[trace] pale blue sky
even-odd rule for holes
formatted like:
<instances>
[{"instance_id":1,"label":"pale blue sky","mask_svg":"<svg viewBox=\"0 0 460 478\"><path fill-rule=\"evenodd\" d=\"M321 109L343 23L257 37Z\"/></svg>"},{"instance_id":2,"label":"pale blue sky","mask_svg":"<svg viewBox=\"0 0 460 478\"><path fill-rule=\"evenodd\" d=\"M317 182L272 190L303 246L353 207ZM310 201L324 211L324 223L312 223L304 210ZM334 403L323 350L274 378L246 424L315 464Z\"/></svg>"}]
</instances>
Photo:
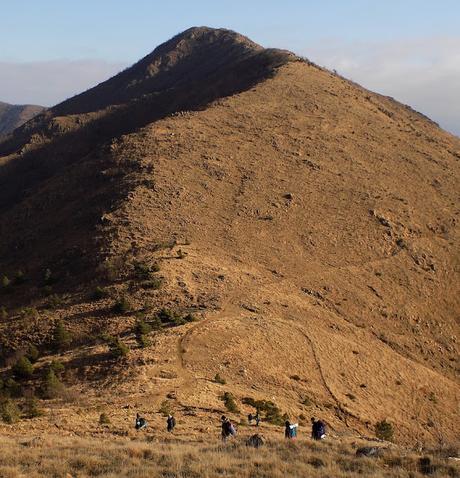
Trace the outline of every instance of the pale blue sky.
<instances>
[{"instance_id":1,"label":"pale blue sky","mask_svg":"<svg viewBox=\"0 0 460 478\"><path fill-rule=\"evenodd\" d=\"M342 73L369 88L391 95L431 116L449 130L460 133L460 0L295 0L273 1L178 0L169 2L138 0L0 0L0 101L20 103L32 102L48 105L58 102L105 79L150 52L154 47L186 28L202 25L234 29L264 46L286 48Z\"/></svg>"}]
</instances>

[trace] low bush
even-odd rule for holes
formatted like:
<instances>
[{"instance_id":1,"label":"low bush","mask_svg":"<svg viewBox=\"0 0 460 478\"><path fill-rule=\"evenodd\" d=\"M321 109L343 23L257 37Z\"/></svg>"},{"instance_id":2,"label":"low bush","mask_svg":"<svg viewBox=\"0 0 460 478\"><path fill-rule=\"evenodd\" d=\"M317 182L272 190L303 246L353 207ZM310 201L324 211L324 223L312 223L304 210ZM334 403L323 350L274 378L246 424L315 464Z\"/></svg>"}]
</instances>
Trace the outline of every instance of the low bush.
<instances>
[{"instance_id":1,"label":"low bush","mask_svg":"<svg viewBox=\"0 0 460 478\"><path fill-rule=\"evenodd\" d=\"M141 319L136 323L135 327L135 331L136 335L148 335L152 330L152 326Z\"/></svg>"},{"instance_id":2,"label":"low bush","mask_svg":"<svg viewBox=\"0 0 460 478\"><path fill-rule=\"evenodd\" d=\"M1 307L0 308L0 318L1 320L5 320L8 319L9 316L7 311L5 307L3 306Z\"/></svg>"},{"instance_id":3,"label":"low bush","mask_svg":"<svg viewBox=\"0 0 460 478\"><path fill-rule=\"evenodd\" d=\"M146 335L142 334L141 335L137 335L136 338L137 342L141 348L145 348L150 346L151 344L150 338Z\"/></svg>"},{"instance_id":4,"label":"low bush","mask_svg":"<svg viewBox=\"0 0 460 478\"><path fill-rule=\"evenodd\" d=\"M125 314L131 311L132 310L132 306L128 298L124 296L122 296L117 300L113 306L113 311L116 313L121 314Z\"/></svg>"},{"instance_id":5,"label":"low bush","mask_svg":"<svg viewBox=\"0 0 460 478\"><path fill-rule=\"evenodd\" d=\"M33 374L33 367L30 361L26 356L21 356L15 363L12 368L12 371L15 377L21 379L29 379Z\"/></svg>"},{"instance_id":6,"label":"low bush","mask_svg":"<svg viewBox=\"0 0 460 478\"><path fill-rule=\"evenodd\" d=\"M381 421L376 423L375 428L375 433L377 438L388 441L392 441L393 440L394 430L392 424L386 421L387 420L383 420Z\"/></svg>"},{"instance_id":7,"label":"low bush","mask_svg":"<svg viewBox=\"0 0 460 478\"><path fill-rule=\"evenodd\" d=\"M40 357L40 353L37 347L33 344L30 344L27 350L26 356L30 361L31 363L35 363L38 359Z\"/></svg>"},{"instance_id":8,"label":"low bush","mask_svg":"<svg viewBox=\"0 0 460 478\"><path fill-rule=\"evenodd\" d=\"M169 401L168 400L164 400L161 404L159 410L159 411L163 416L167 416L171 414L172 412L171 405Z\"/></svg>"},{"instance_id":9,"label":"low bush","mask_svg":"<svg viewBox=\"0 0 460 478\"><path fill-rule=\"evenodd\" d=\"M13 400L5 399L0 402L0 415L2 419L5 423L12 424L17 422L20 418L20 411L16 404Z\"/></svg>"},{"instance_id":10,"label":"low bush","mask_svg":"<svg viewBox=\"0 0 460 478\"><path fill-rule=\"evenodd\" d=\"M58 375L62 374L65 370L65 367L63 363L58 360L54 360L49 364L49 368L57 375Z\"/></svg>"},{"instance_id":11,"label":"low bush","mask_svg":"<svg viewBox=\"0 0 460 478\"><path fill-rule=\"evenodd\" d=\"M59 307L63 304L63 301L62 297L57 294L51 294L48 298L47 303L47 307L51 309L55 309Z\"/></svg>"},{"instance_id":12,"label":"low bush","mask_svg":"<svg viewBox=\"0 0 460 478\"><path fill-rule=\"evenodd\" d=\"M99 424L102 425L106 425L110 424L110 420L107 414L105 413L101 413L99 419Z\"/></svg>"},{"instance_id":13,"label":"low bush","mask_svg":"<svg viewBox=\"0 0 460 478\"><path fill-rule=\"evenodd\" d=\"M50 368L48 368L43 379L41 390L42 392L42 396L46 399L52 399L58 397L61 392L62 392L64 387L54 371Z\"/></svg>"},{"instance_id":14,"label":"low bush","mask_svg":"<svg viewBox=\"0 0 460 478\"><path fill-rule=\"evenodd\" d=\"M160 289L163 282L161 278L158 278L154 277L148 280L145 280L140 283L140 287L144 289L149 289L156 290Z\"/></svg>"},{"instance_id":15,"label":"low bush","mask_svg":"<svg viewBox=\"0 0 460 478\"><path fill-rule=\"evenodd\" d=\"M242 403L249 405L253 407L260 412L264 412L264 421L276 425L282 426L288 418L286 414L282 414L281 410L279 408L275 403L271 401L261 400L256 400L250 397L246 397L242 399Z\"/></svg>"},{"instance_id":16,"label":"low bush","mask_svg":"<svg viewBox=\"0 0 460 478\"><path fill-rule=\"evenodd\" d=\"M1 280L1 286L4 290L8 289L11 283L10 279L5 275L4 274Z\"/></svg>"},{"instance_id":17,"label":"low bush","mask_svg":"<svg viewBox=\"0 0 460 478\"><path fill-rule=\"evenodd\" d=\"M22 410L24 414L25 418L31 419L34 418L41 416L44 414L42 409L40 408L38 400L34 397L31 397L27 398L23 406Z\"/></svg>"},{"instance_id":18,"label":"low bush","mask_svg":"<svg viewBox=\"0 0 460 478\"><path fill-rule=\"evenodd\" d=\"M229 412L235 413L239 413L239 409L232 394L229 392L225 392L221 397L221 399L224 403L225 406Z\"/></svg>"},{"instance_id":19,"label":"low bush","mask_svg":"<svg viewBox=\"0 0 460 478\"><path fill-rule=\"evenodd\" d=\"M100 300L109 296L106 290L101 287L97 286L99 287L96 287L91 295L91 299L94 300Z\"/></svg>"},{"instance_id":20,"label":"low bush","mask_svg":"<svg viewBox=\"0 0 460 478\"><path fill-rule=\"evenodd\" d=\"M66 328L63 322L60 320L56 323L53 334L53 339L52 343L53 347L56 351L60 351L64 350L69 347L72 341L72 336Z\"/></svg>"},{"instance_id":21,"label":"low bush","mask_svg":"<svg viewBox=\"0 0 460 478\"><path fill-rule=\"evenodd\" d=\"M113 357L117 358L121 358L127 356L129 352L129 348L122 342L120 338L111 336L105 336L104 339L108 346L110 352Z\"/></svg>"}]
</instances>

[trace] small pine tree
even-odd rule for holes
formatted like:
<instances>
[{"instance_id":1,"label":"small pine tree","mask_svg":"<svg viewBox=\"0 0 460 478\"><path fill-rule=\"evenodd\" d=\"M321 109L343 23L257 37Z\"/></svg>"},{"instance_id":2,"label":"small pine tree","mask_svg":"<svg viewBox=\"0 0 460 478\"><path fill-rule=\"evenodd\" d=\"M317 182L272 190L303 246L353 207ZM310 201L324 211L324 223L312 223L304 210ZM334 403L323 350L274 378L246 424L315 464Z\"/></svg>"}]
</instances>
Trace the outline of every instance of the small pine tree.
<instances>
[{"instance_id":1,"label":"small pine tree","mask_svg":"<svg viewBox=\"0 0 460 478\"><path fill-rule=\"evenodd\" d=\"M105 336L104 339L106 342L109 348L109 350L113 357L118 358L124 357L128 355L129 351L129 349L117 336L116 338L112 336Z\"/></svg>"},{"instance_id":2,"label":"small pine tree","mask_svg":"<svg viewBox=\"0 0 460 478\"><path fill-rule=\"evenodd\" d=\"M393 439L394 430L392 424L386 421L387 420L383 420L381 421L376 423L375 427L375 431L377 438L382 439L380 440L392 441Z\"/></svg>"},{"instance_id":3,"label":"small pine tree","mask_svg":"<svg viewBox=\"0 0 460 478\"><path fill-rule=\"evenodd\" d=\"M116 301L113 307L113 310L115 313L124 314L128 313L131 309L132 307L130 302L127 297L123 296L121 298Z\"/></svg>"},{"instance_id":4,"label":"small pine tree","mask_svg":"<svg viewBox=\"0 0 460 478\"><path fill-rule=\"evenodd\" d=\"M51 399L56 398L63 389L63 385L60 381L53 370L49 368L46 373L43 380L42 387L42 393L44 398Z\"/></svg>"},{"instance_id":5,"label":"small pine tree","mask_svg":"<svg viewBox=\"0 0 460 478\"><path fill-rule=\"evenodd\" d=\"M32 397L27 398L24 404L23 408L23 412L26 418L32 419L43 415L43 410L40 408L39 403L36 397L32 396Z\"/></svg>"},{"instance_id":6,"label":"small pine tree","mask_svg":"<svg viewBox=\"0 0 460 478\"><path fill-rule=\"evenodd\" d=\"M58 351L64 350L70 346L72 339L71 335L65 327L63 322L60 319L56 324L53 334L53 348Z\"/></svg>"},{"instance_id":7,"label":"small pine tree","mask_svg":"<svg viewBox=\"0 0 460 478\"><path fill-rule=\"evenodd\" d=\"M136 323L135 330L136 335L147 335L152 331L152 327L147 323L145 321L141 319Z\"/></svg>"},{"instance_id":8,"label":"small pine tree","mask_svg":"<svg viewBox=\"0 0 460 478\"><path fill-rule=\"evenodd\" d=\"M10 279L5 275L3 275L1 282L2 287L3 289L7 289L10 285L11 283Z\"/></svg>"},{"instance_id":9,"label":"small pine tree","mask_svg":"<svg viewBox=\"0 0 460 478\"><path fill-rule=\"evenodd\" d=\"M26 356L21 356L12 367L12 371L15 376L20 379L27 379L31 377L33 373L33 367L30 361Z\"/></svg>"},{"instance_id":10,"label":"small pine tree","mask_svg":"<svg viewBox=\"0 0 460 478\"><path fill-rule=\"evenodd\" d=\"M143 334L136 336L136 339L140 347L143 348L149 347L151 344L151 342L148 336Z\"/></svg>"},{"instance_id":11,"label":"small pine tree","mask_svg":"<svg viewBox=\"0 0 460 478\"><path fill-rule=\"evenodd\" d=\"M49 367L57 376L61 374L65 371L65 366L58 360L54 360L50 363Z\"/></svg>"},{"instance_id":12,"label":"small pine tree","mask_svg":"<svg viewBox=\"0 0 460 478\"><path fill-rule=\"evenodd\" d=\"M33 344L31 344L28 349L26 356L29 359L31 363L35 363L38 359L40 357L40 353L37 347Z\"/></svg>"},{"instance_id":13,"label":"small pine tree","mask_svg":"<svg viewBox=\"0 0 460 478\"><path fill-rule=\"evenodd\" d=\"M17 422L20 418L20 412L15 402L9 399L4 399L0 404L0 414L2 419L5 423L12 424Z\"/></svg>"}]
</instances>

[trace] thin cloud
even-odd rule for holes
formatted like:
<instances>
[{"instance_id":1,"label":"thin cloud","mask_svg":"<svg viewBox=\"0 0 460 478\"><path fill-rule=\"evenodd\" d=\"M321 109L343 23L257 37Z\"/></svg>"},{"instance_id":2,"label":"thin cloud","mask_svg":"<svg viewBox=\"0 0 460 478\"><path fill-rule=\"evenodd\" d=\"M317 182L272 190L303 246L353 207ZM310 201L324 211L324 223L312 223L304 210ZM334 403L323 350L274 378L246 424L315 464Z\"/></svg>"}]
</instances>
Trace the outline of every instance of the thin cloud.
<instances>
[{"instance_id":1,"label":"thin cloud","mask_svg":"<svg viewBox=\"0 0 460 478\"><path fill-rule=\"evenodd\" d=\"M460 136L460 37L436 37L394 41L383 43L339 43L333 40L313 48L306 52L310 59L331 69L335 69L341 74L361 84L367 88L393 97L427 115L447 130Z\"/></svg>"},{"instance_id":2,"label":"thin cloud","mask_svg":"<svg viewBox=\"0 0 460 478\"><path fill-rule=\"evenodd\" d=\"M122 63L112 63L100 60L78 60L74 61L62 60L17 63L13 62L0 62L0 101L16 104L37 104L45 106L52 106L109 78L123 69L127 65Z\"/></svg>"}]
</instances>

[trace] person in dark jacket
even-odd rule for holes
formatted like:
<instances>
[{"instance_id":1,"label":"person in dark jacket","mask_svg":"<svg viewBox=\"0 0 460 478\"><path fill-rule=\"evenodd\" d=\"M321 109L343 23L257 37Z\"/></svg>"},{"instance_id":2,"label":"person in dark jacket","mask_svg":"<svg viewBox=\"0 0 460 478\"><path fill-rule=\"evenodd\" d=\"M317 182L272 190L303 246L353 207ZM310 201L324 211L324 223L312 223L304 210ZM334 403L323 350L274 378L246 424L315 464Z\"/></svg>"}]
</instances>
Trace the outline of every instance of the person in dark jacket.
<instances>
[{"instance_id":1,"label":"person in dark jacket","mask_svg":"<svg viewBox=\"0 0 460 478\"><path fill-rule=\"evenodd\" d=\"M313 416L311 419L312 425L312 438L315 440L320 440L324 438L325 438L326 432L326 426L324 422L320 420L316 420Z\"/></svg>"},{"instance_id":2,"label":"person in dark jacket","mask_svg":"<svg viewBox=\"0 0 460 478\"><path fill-rule=\"evenodd\" d=\"M171 415L169 415L167 419L167 430L168 432L172 432L175 427L176 423L175 418Z\"/></svg>"},{"instance_id":3,"label":"person in dark jacket","mask_svg":"<svg viewBox=\"0 0 460 478\"><path fill-rule=\"evenodd\" d=\"M140 430L146 428L147 426L147 421L138 414L140 413L137 413L136 416L135 424L135 428L136 430Z\"/></svg>"}]
</instances>

